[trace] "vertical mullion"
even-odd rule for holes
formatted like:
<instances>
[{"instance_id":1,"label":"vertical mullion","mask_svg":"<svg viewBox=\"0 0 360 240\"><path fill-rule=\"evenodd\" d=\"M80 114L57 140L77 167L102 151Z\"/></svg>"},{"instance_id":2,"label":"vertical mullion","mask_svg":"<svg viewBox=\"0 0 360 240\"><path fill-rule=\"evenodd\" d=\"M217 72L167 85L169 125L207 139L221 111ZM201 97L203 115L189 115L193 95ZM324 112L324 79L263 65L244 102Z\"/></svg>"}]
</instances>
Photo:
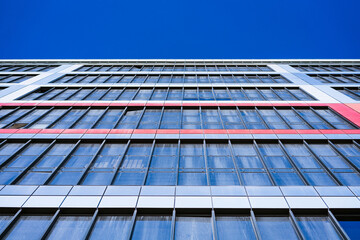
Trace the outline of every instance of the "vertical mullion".
<instances>
[{"instance_id":1,"label":"vertical mullion","mask_svg":"<svg viewBox=\"0 0 360 240\"><path fill-rule=\"evenodd\" d=\"M36 100L40 100L42 99L38 99L44 96L49 93L55 89L55 87L50 87L50 89L49 89L45 92L39 96L33 99ZM23 97L26 97L32 94L33 93L37 92L36 91L37 90L40 90L41 88L40 89L36 89L35 91L33 91ZM62 93L63 91L59 93L59 94ZM55 95L56 97L58 94ZM64 90L66 89L65 87Z\"/></svg>"},{"instance_id":2,"label":"vertical mullion","mask_svg":"<svg viewBox=\"0 0 360 240\"><path fill-rule=\"evenodd\" d=\"M154 150L156 142L156 141L154 138L152 145L151 151L150 152L149 159L145 172L146 170L145 175L143 180L143 184L141 185L145 185L146 184L147 176L148 178L149 168L151 163Z\"/></svg>"},{"instance_id":3,"label":"vertical mullion","mask_svg":"<svg viewBox=\"0 0 360 240\"><path fill-rule=\"evenodd\" d=\"M341 236L343 239L350 240L350 238L346 233L339 223L338 222L335 217L330 210L329 208L328 213L328 215L331 223L332 223L336 230Z\"/></svg>"},{"instance_id":4,"label":"vertical mullion","mask_svg":"<svg viewBox=\"0 0 360 240\"><path fill-rule=\"evenodd\" d=\"M39 120L44 117L55 108L53 107L50 108L44 113L40 116L39 116L33 120L33 121L29 123L25 126L22 128L27 128L35 123ZM36 109L35 107L34 111L39 109L40 108Z\"/></svg>"},{"instance_id":5,"label":"vertical mullion","mask_svg":"<svg viewBox=\"0 0 360 240\"><path fill-rule=\"evenodd\" d=\"M0 120L4 120L3 119L8 117L8 116L13 114L14 113L18 110L22 108L18 107L20 106L13 108L12 111L11 111L8 113L1 117L0 116Z\"/></svg>"},{"instance_id":6,"label":"vertical mullion","mask_svg":"<svg viewBox=\"0 0 360 240\"><path fill-rule=\"evenodd\" d=\"M291 210L290 208L289 210L289 217L292 224L294 228L296 233L300 239L305 240L305 238L300 228L292 211Z\"/></svg>"},{"instance_id":7,"label":"vertical mullion","mask_svg":"<svg viewBox=\"0 0 360 240\"><path fill-rule=\"evenodd\" d=\"M124 239L131 240L131 238L133 234L135 226L135 223L137 215L137 210L135 207L133 214L132 219L131 217L130 230L127 237Z\"/></svg>"},{"instance_id":8,"label":"vertical mullion","mask_svg":"<svg viewBox=\"0 0 360 240\"><path fill-rule=\"evenodd\" d=\"M0 233L0 239L4 239L3 238L8 232L19 218L22 211L22 209L20 208L11 219L7 225L5 226L3 231L1 232Z\"/></svg>"},{"instance_id":9,"label":"vertical mullion","mask_svg":"<svg viewBox=\"0 0 360 240\"><path fill-rule=\"evenodd\" d=\"M293 112L308 126L312 129L315 129L310 123L306 121L296 109L292 106L290 107Z\"/></svg>"},{"instance_id":10,"label":"vertical mullion","mask_svg":"<svg viewBox=\"0 0 360 240\"><path fill-rule=\"evenodd\" d=\"M359 173L360 173L360 169L355 165L340 151L338 149L329 139L328 142L328 143L332 149L342 157L351 167Z\"/></svg>"},{"instance_id":11,"label":"vertical mullion","mask_svg":"<svg viewBox=\"0 0 360 240\"><path fill-rule=\"evenodd\" d=\"M120 124L121 120L127 111L128 109L128 107L126 106L115 123L113 128L116 129L117 129L118 125Z\"/></svg>"},{"instance_id":12,"label":"vertical mullion","mask_svg":"<svg viewBox=\"0 0 360 240\"><path fill-rule=\"evenodd\" d=\"M286 149L283 145L281 141L279 140L278 139L278 143L282 151L285 155L286 157L289 161L292 166L297 172L302 180L306 185L311 185L306 179L302 172L294 162L291 157L288 153Z\"/></svg>"},{"instance_id":13,"label":"vertical mullion","mask_svg":"<svg viewBox=\"0 0 360 240\"><path fill-rule=\"evenodd\" d=\"M22 172L15 178L8 184L10 185L15 184L17 182L35 165L55 144L56 142L56 140L53 140L43 152L37 156L35 160L22 170Z\"/></svg>"},{"instance_id":14,"label":"vertical mullion","mask_svg":"<svg viewBox=\"0 0 360 240\"><path fill-rule=\"evenodd\" d=\"M175 238L175 229L176 213L176 209L174 208L172 212L172 216L171 229L170 240L174 240Z\"/></svg>"},{"instance_id":15,"label":"vertical mullion","mask_svg":"<svg viewBox=\"0 0 360 240\"><path fill-rule=\"evenodd\" d=\"M270 128L268 124L266 122L263 117L260 113L257 106L254 107L256 113L257 113L261 120L265 126L266 127L268 128L266 129L273 129L271 128Z\"/></svg>"},{"instance_id":16,"label":"vertical mullion","mask_svg":"<svg viewBox=\"0 0 360 240\"><path fill-rule=\"evenodd\" d=\"M343 185L340 180L338 180L336 176L333 173L322 161L315 153L311 148L308 143L304 140L303 141L303 142L305 146L311 154L323 168L323 169L327 170L326 171L339 186L343 186Z\"/></svg>"},{"instance_id":17,"label":"vertical mullion","mask_svg":"<svg viewBox=\"0 0 360 240\"><path fill-rule=\"evenodd\" d=\"M264 99L260 99L261 102L261 100L265 101L269 101L258 88L259 87L255 87L255 91L259 92L257 93Z\"/></svg>"},{"instance_id":18,"label":"vertical mullion","mask_svg":"<svg viewBox=\"0 0 360 240\"><path fill-rule=\"evenodd\" d=\"M283 117L278 111L276 107L272 107L272 108L279 118L283 120L282 121L290 128L288 129L293 129L293 128Z\"/></svg>"},{"instance_id":19,"label":"vertical mullion","mask_svg":"<svg viewBox=\"0 0 360 240\"><path fill-rule=\"evenodd\" d=\"M52 228L56 222L58 218L60 213L60 209L58 209L55 213L53 217L51 218L50 222L47 227L41 239L41 240L45 240L47 236L50 232Z\"/></svg>"},{"instance_id":20,"label":"vertical mullion","mask_svg":"<svg viewBox=\"0 0 360 240\"><path fill-rule=\"evenodd\" d=\"M261 237L259 229L257 225L257 224L254 212L252 211L254 210L250 210L250 215L251 221L254 231L255 235L257 239L257 240L261 240Z\"/></svg>"},{"instance_id":21,"label":"vertical mullion","mask_svg":"<svg viewBox=\"0 0 360 240\"><path fill-rule=\"evenodd\" d=\"M207 143L205 138L203 141L203 149L205 164L205 169L207 182L207 186L211 186L210 183L210 179L208 166L207 153L207 145L206 147Z\"/></svg>"},{"instance_id":22,"label":"vertical mullion","mask_svg":"<svg viewBox=\"0 0 360 240\"><path fill-rule=\"evenodd\" d=\"M81 87L76 90L78 91L74 91L74 93L68 96L65 100L71 100L72 97L82 90L82 87ZM68 88L66 90L70 89L72 88ZM57 96L60 94L56 95Z\"/></svg>"},{"instance_id":23,"label":"vertical mullion","mask_svg":"<svg viewBox=\"0 0 360 240\"><path fill-rule=\"evenodd\" d=\"M113 185L114 182L116 178L116 176L118 172L125 157L129 147L131 140L128 140L126 145L124 153L121 158L119 162L117 167L116 167L113 175L109 185Z\"/></svg>"},{"instance_id":24,"label":"vertical mullion","mask_svg":"<svg viewBox=\"0 0 360 240\"><path fill-rule=\"evenodd\" d=\"M46 128L51 128L60 121L61 121L61 119L67 115L73 108L74 107L71 107L69 108L62 114L58 116L58 117L53 123L49 124Z\"/></svg>"},{"instance_id":25,"label":"vertical mullion","mask_svg":"<svg viewBox=\"0 0 360 240\"><path fill-rule=\"evenodd\" d=\"M233 147L230 139L228 139L228 144L230 151L231 157L233 161L235 169L239 182L240 185L244 186L243 181L242 183L242 179L240 175L239 168L237 165L236 160L235 162L235 157Z\"/></svg>"},{"instance_id":26,"label":"vertical mullion","mask_svg":"<svg viewBox=\"0 0 360 240\"><path fill-rule=\"evenodd\" d=\"M123 86L120 93L119 94L116 98L115 100L114 98L114 101L119 100L120 97L124 92L126 88L127 87ZM125 76L124 74L123 76ZM121 79L120 80L121 82Z\"/></svg>"},{"instance_id":27,"label":"vertical mullion","mask_svg":"<svg viewBox=\"0 0 360 240\"><path fill-rule=\"evenodd\" d=\"M247 126L243 118L240 113L239 107L237 106L235 106L235 109L239 118L240 120L241 118L241 123L243 124L244 128L247 128Z\"/></svg>"},{"instance_id":28,"label":"vertical mullion","mask_svg":"<svg viewBox=\"0 0 360 240\"><path fill-rule=\"evenodd\" d=\"M215 212L214 209L212 209L211 214L212 225L213 235L213 240L218 240L218 238L216 224Z\"/></svg>"},{"instance_id":29,"label":"vertical mullion","mask_svg":"<svg viewBox=\"0 0 360 240\"><path fill-rule=\"evenodd\" d=\"M299 101L303 101L304 100L300 99L295 95L290 92L287 87L284 87L284 90L289 94Z\"/></svg>"},{"instance_id":30,"label":"vertical mullion","mask_svg":"<svg viewBox=\"0 0 360 240\"><path fill-rule=\"evenodd\" d=\"M90 168L93 164L94 162L97 158L98 154L100 153L103 148L105 144L106 140L103 140L101 144L96 152L92 158L90 162L86 168L83 172L82 175L79 180L76 185L80 185L84 179Z\"/></svg>"},{"instance_id":31,"label":"vertical mullion","mask_svg":"<svg viewBox=\"0 0 360 240\"><path fill-rule=\"evenodd\" d=\"M22 115L16 118L11 122L4 126L3 128L7 128L12 125L12 124L16 122L22 118L27 116L31 113L36 110L36 107L32 107L31 109L30 107L30 110Z\"/></svg>"},{"instance_id":32,"label":"vertical mullion","mask_svg":"<svg viewBox=\"0 0 360 240\"><path fill-rule=\"evenodd\" d=\"M146 104L143 108L138 121L137 121L136 125L134 129L138 129L139 126L142 118L143 118L146 108Z\"/></svg>"},{"instance_id":33,"label":"vertical mullion","mask_svg":"<svg viewBox=\"0 0 360 240\"><path fill-rule=\"evenodd\" d=\"M107 107L106 107L103 113L98 116L98 117L91 126L90 129L93 129L96 125L103 117L108 111L109 110L109 106Z\"/></svg>"},{"instance_id":34,"label":"vertical mullion","mask_svg":"<svg viewBox=\"0 0 360 240\"><path fill-rule=\"evenodd\" d=\"M273 93L275 95L281 100L285 101L286 100L281 97L280 96L273 88L274 87L270 87L270 89Z\"/></svg>"},{"instance_id":35,"label":"vertical mullion","mask_svg":"<svg viewBox=\"0 0 360 240\"><path fill-rule=\"evenodd\" d=\"M161 107L161 111L159 121L157 124L157 129L160 129L162 121L163 115L164 115L165 107Z\"/></svg>"},{"instance_id":36,"label":"vertical mullion","mask_svg":"<svg viewBox=\"0 0 360 240\"><path fill-rule=\"evenodd\" d=\"M87 229L86 232L85 236L81 239L85 240L89 239L90 236L94 228L94 224L95 225L98 214L98 211L100 210L96 209L90 222L90 224Z\"/></svg>"},{"instance_id":37,"label":"vertical mullion","mask_svg":"<svg viewBox=\"0 0 360 240\"><path fill-rule=\"evenodd\" d=\"M99 101L103 99L102 98L106 96L111 89L112 91L112 87L108 87L107 91L97 100L95 101Z\"/></svg>"},{"instance_id":38,"label":"vertical mullion","mask_svg":"<svg viewBox=\"0 0 360 240\"><path fill-rule=\"evenodd\" d=\"M177 162L175 172L176 179L175 180L175 186L177 186L178 185L179 173L180 156L181 152L181 141L182 140L178 139L178 143L177 158Z\"/></svg>"},{"instance_id":39,"label":"vertical mullion","mask_svg":"<svg viewBox=\"0 0 360 240\"><path fill-rule=\"evenodd\" d=\"M68 128L70 129L74 127L80 120L82 120L83 117L86 117L86 115L89 111L91 107L90 106L84 111L84 113L80 115L82 116L80 116L73 122L72 123Z\"/></svg>"},{"instance_id":40,"label":"vertical mullion","mask_svg":"<svg viewBox=\"0 0 360 240\"><path fill-rule=\"evenodd\" d=\"M46 180L43 185L47 185L52 179L59 170L67 161L70 157L71 155L80 144L81 140L78 140L72 149L60 164L57 166Z\"/></svg>"},{"instance_id":41,"label":"vertical mullion","mask_svg":"<svg viewBox=\"0 0 360 240\"><path fill-rule=\"evenodd\" d=\"M317 112L314 108L313 110L313 107L310 106L310 110L318 117L323 121L329 125L334 129L338 129L338 128L324 118L318 113Z\"/></svg>"},{"instance_id":42,"label":"vertical mullion","mask_svg":"<svg viewBox=\"0 0 360 240\"><path fill-rule=\"evenodd\" d=\"M56 94L50 98L45 101L54 100L56 100L56 96L57 97L61 94L65 92L70 88L68 87L64 87L63 90ZM34 100L43 100L38 98L45 96L43 95L40 96ZM52 91L56 90L56 87L54 87L50 90Z\"/></svg>"},{"instance_id":43,"label":"vertical mullion","mask_svg":"<svg viewBox=\"0 0 360 240\"><path fill-rule=\"evenodd\" d=\"M219 106L218 105L216 109L218 113L218 114L222 127L222 129L226 129L225 124L223 122L221 114L221 110Z\"/></svg>"},{"instance_id":44,"label":"vertical mullion","mask_svg":"<svg viewBox=\"0 0 360 240\"><path fill-rule=\"evenodd\" d=\"M90 89L91 90L87 95L83 96L83 98L79 100L81 101L82 100L86 100L86 98L92 94L96 89L97 91L97 87L89 88L83 87L80 89Z\"/></svg>"},{"instance_id":45,"label":"vertical mullion","mask_svg":"<svg viewBox=\"0 0 360 240\"><path fill-rule=\"evenodd\" d=\"M13 159L16 155L23 151L26 147L30 145L31 140L29 140L26 142L17 150L11 155L9 156L7 160L6 160L1 164L0 165L0 169Z\"/></svg>"},{"instance_id":46,"label":"vertical mullion","mask_svg":"<svg viewBox=\"0 0 360 240\"><path fill-rule=\"evenodd\" d=\"M261 161L268 175L270 180L273 185L273 186L277 186L277 185L271 173L268 168L267 164L265 162L261 153L257 144L256 140L253 140L254 147L257 154L258 154L259 158Z\"/></svg>"}]
</instances>

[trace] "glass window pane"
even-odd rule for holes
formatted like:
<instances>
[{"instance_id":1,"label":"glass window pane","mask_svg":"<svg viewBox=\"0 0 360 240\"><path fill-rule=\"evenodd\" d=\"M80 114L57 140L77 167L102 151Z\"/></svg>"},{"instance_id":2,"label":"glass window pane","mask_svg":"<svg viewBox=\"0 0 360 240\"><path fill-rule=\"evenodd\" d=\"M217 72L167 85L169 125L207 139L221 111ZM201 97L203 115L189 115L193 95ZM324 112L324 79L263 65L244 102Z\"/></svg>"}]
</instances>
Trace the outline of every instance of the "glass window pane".
<instances>
[{"instance_id":1,"label":"glass window pane","mask_svg":"<svg viewBox=\"0 0 360 240\"><path fill-rule=\"evenodd\" d=\"M50 232L47 238L48 239L57 239L61 240L65 239L69 240L70 239L75 239L73 240L82 239L85 235L90 225L92 216L74 216L64 215L59 217Z\"/></svg>"},{"instance_id":2,"label":"glass window pane","mask_svg":"<svg viewBox=\"0 0 360 240\"><path fill-rule=\"evenodd\" d=\"M253 239L255 240L256 238L250 219L250 217L244 216L217 216L216 219L216 225L218 237L219 240L226 240L231 239L236 240L249 239Z\"/></svg>"},{"instance_id":3,"label":"glass window pane","mask_svg":"<svg viewBox=\"0 0 360 240\"><path fill-rule=\"evenodd\" d=\"M110 239L125 240L130 232L131 216L108 216L104 215L102 216L98 216L96 222L89 238L90 239L94 240L99 239L97 240L106 239Z\"/></svg>"},{"instance_id":4,"label":"glass window pane","mask_svg":"<svg viewBox=\"0 0 360 240\"><path fill-rule=\"evenodd\" d=\"M137 216L136 221L131 239L136 240L150 240L154 239L155 240L170 239L171 229L171 216L148 216L144 215L146 216Z\"/></svg>"},{"instance_id":5,"label":"glass window pane","mask_svg":"<svg viewBox=\"0 0 360 240\"><path fill-rule=\"evenodd\" d=\"M276 240L281 239L299 239L290 221L289 217L256 217L257 225L259 229L261 237L261 239L265 240L272 239Z\"/></svg>"},{"instance_id":6,"label":"glass window pane","mask_svg":"<svg viewBox=\"0 0 360 240\"><path fill-rule=\"evenodd\" d=\"M186 239L192 240L199 239L212 239L213 237L211 222L211 218L209 217L205 217L195 216L193 217L178 217L176 218L175 229L175 239L181 240Z\"/></svg>"},{"instance_id":7,"label":"glass window pane","mask_svg":"<svg viewBox=\"0 0 360 240\"><path fill-rule=\"evenodd\" d=\"M306 240L307 239L312 239L316 240L321 239L326 239L330 240L334 239L342 239L334 227L329 220L328 217L322 216L298 216L300 217L296 217L299 226Z\"/></svg>"},{"instance_id":8,"label":"glass window pane","mask_svg":"<svg viewBox=\"0 0 360 240\"><path fill-rule=\"evenodd\" d=\"M9 231L7 234L4 239L14 239L18 240L25 239L23 240L32 239L41 239L42 236L45 232L48 225L49 224L52 217L51 215L34 215L30 216L28 215L24 215L19 218L14 225Z\"/></svg>"}]
</instances>

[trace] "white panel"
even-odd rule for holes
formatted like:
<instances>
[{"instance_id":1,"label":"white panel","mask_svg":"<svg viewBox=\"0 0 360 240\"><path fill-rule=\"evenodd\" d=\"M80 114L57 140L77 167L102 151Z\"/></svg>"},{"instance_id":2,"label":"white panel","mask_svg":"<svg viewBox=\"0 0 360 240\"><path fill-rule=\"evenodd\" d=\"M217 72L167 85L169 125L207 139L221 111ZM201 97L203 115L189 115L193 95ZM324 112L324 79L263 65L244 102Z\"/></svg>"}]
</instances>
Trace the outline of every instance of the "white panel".
<instances>
[{"instance_id":1,"label":"white panel","mask_svg":"<svg viewBox=\"0 0 360 240\"><path fill-rule=\"evenodd\" d=\"M65 199L61 206L63 208L96 208L101 198L102 197L88 196L70 196Z\"/></svg>"},{"instance_id":2,"label":"white panel","mask_svg":"<svg viewBox=\"0 0 360 240\"><path fill-rule=\"evenodd\" d=\"M254 208L288 208L288 206L285 200L285 198L281 197L249 197L250 203L253 209Z\"/></svg>"},{"instance_id":3,"label":"white panel","mask_svg":"<svg viewBox=\"0 0 360 240\"><path fill-rule=\"evenodd\" d=\"M175 202L175 208L212 208L212 206L211 197L176 197Z\"/></svg>"},{"instance_id":4,"label":"white panel","mask_svg":"<svg viewBox=\"0 0 360 240\"><path fill-rule=\"evenodd\" d=\"M104 196L101 201L99 205L99 208L135 208L137 201L138 197L132 196L108 196Z\"/></svg>"},{"instance_id":5,"label":"white panel","mask_svg":"<svg viewBox=\"0 0 360 240\"><path fill-rule=\"evenodd\" d=\"M28 196L0 196L0 207L4 208L8 207L14 207L18 208L22 206L26 200L27 200Z\"/></svg>"},{"instance_id":6,"label":"white panel","mask_svg":"<svg viewBox=\"0 0 360 240\"><path fill-rule=\"evenodd\" d=\"M249 201L247 197L213 197L212 199L214 208L250 208L250 206Z\"/></svg>"},{"instance_id":7,"label":"white panel","mask_svg":"<svg viewBox=\"0 0 360 240\"><path fill-rule=\"evenodd\" d=\"M36 207L41 208L39 207L48 208L55 208L59 207L65 198L65 196L31 196L26 202L23 207Z\"/></svg>"},{"instance_id":8,"label":"white panel","mask_svg":"<svg viewBox=\"0 0 360 240\"><path fill-rule=\"evenodd\" d=\"M323 197L323 199L329 208L360 208L360 201L355 197Z\"/></svg>"},{"instance_id":9,"label":"white panel","mask_svg":"<svg viewBox=\"0 0 360 240\"><path fill-rule=\"evenodd\" d=\"M174 206L174 197L139 197L139 198L137 206L139 208L173 208Z\"/></svg>"},{"instance_id":10,"label":"white panel","mask_svg":"<svg viewBox=\"0 0 360 240\"><path fill-rule=\"evenodd\" d=\"M306 209L304 208L310 209L314 208L316 209L323 208L327 208L327 207L320 197L286 197L286 199L291 209L292 208L299 208Z\"/></svg>"}]
</instances>

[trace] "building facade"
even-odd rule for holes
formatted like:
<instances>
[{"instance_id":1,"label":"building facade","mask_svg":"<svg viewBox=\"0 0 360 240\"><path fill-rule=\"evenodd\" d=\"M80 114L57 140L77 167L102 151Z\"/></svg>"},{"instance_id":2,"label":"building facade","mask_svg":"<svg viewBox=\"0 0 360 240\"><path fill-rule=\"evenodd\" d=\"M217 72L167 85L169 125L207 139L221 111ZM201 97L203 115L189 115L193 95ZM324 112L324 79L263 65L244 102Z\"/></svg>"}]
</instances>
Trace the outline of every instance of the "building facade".
<instances>
[{"instance_id":1,"label":"building facade","mask_svg":"<svg viewBox=\"0 0 360 240\"><path fill-rule=\"evenodd\" d=\"M7 239L277 239L359 239L360 230L360 60L1 60L0 68L0 239Z\"/></svg>"}]
</instances>

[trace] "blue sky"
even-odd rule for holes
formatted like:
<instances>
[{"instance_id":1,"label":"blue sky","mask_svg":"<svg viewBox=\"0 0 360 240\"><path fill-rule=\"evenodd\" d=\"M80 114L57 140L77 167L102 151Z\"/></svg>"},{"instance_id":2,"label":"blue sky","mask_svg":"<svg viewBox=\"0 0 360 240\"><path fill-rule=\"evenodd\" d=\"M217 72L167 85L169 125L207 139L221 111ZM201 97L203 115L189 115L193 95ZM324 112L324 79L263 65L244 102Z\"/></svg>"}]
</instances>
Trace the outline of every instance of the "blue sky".
<instances>
[{"instance_id":1,"label":"blue sky","mask_svg":"<svg viewBox=\"0 0 360 240\"><path fill-rule=\"evenodd\" d=\"M126 0L42 0L0 0L0 58L147 58L319 58L360 58L360 0L327 1L309 0L296 1L288 0L166 0Z\"/></svg>"}]
</instances>

